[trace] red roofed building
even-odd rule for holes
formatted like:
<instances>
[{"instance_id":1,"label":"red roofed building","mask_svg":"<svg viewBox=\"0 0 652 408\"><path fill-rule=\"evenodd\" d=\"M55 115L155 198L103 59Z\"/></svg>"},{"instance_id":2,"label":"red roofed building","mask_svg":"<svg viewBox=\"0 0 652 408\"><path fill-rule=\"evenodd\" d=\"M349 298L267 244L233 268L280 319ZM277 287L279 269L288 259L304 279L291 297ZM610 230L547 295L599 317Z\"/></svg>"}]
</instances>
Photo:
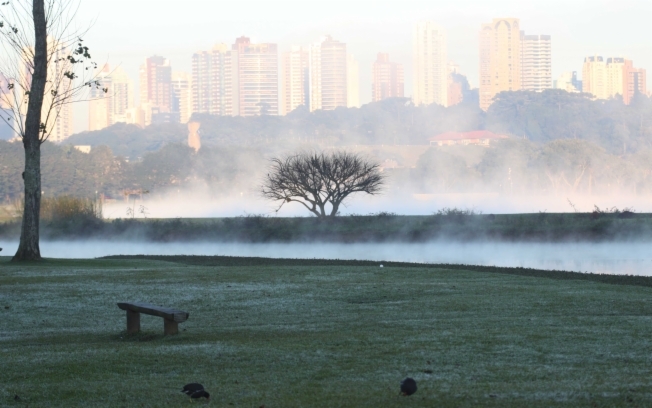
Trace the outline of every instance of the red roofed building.
<instances>
[{"instance_id":1,"label":"red roofed building","mask_svg":"<svg viewBox=\"0 0 652 408\"><path fill-rule=\"evenodd\" d=\"M502 139L508 138L508 136L496 134L485 130L480 131L464 132L465 133L455 132L447 132L433 137L429 139L430 145L433 146L462 145L478 145L487 146L492 142Z\"/></svg>"}]
</instances>

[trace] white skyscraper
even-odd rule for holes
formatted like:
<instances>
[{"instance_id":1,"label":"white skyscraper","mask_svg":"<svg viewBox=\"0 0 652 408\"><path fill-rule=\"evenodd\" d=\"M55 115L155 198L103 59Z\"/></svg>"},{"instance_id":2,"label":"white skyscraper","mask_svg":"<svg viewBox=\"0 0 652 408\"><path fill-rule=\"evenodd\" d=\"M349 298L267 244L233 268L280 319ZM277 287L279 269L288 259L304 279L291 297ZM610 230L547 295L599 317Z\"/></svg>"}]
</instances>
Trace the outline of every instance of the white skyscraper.
<instances>
[{"instance_id":1,"label":"white skyscraper","mask_svg":"<svg viewBox=\"0 0 652 408\"><path fill-rule=\"evenodd\" d=\"M193 111L192 84L192 75L188 72L172 71L172 107L173 112L178 113L180 123L187 123L192 115Z\"/></svg>"},{"instance_id":2,"label":"white skyscraper","mask_svg":"<svg viewBox=\"0 0 652 408\"><path fill-rule=\"evenodd\" d=\"M307 107L309 103L308 99L309 89L309 75L308 68L309 64L308 59L309 55L308 51L298 46L293 46L289 52L283 52L281 60L281 97L280 114L285 115L293 111L298 107L303 105Z\"/></svg>"},{"instance_id":3,"label":"white skyscraper","mask_svg":"<svg viewBox=\"0 0 652 408\"><path fill-rule=\"evenodd\" d=\"M91 90L89 106L89 131L99 130L120 122L127 123L127 110L134 108L134 86L133 82L122 68L118 67L113 70L106 64L98 75L98 79L100 83L100 88L93 87Z\"/></svg>"},{"instance_id":4,"label":"white skyscraper","mask_svg":"<svg viewBox=\"0 0 652 408\"><path fill-rule=\"evenodd\" d=\"M338 107L344 107L348 106L347 89L349 85L347 78L348 67L347 60L346 44L333 39L330 35L321 38L319 42L310 46L309 53L309 78L310 88L309 87L310 112L321 109L326 110L332 110Z\"/></svg>"},{"instance_id":5,"label":"white skyscraper","mask_svg":"<svg viewBox=\"0 0 652 408\"><path fill-rule=\"evenodd\" d=\"M551 49L551 37L548 35L525 35L524 31L521 31L521 89L540 92L546 89L552 88Z\"/></svg>"},{"instance_id":6,"label":"white skyscraper","mask_svg":"<svg viewBox=\"0 0 652 408\"><path fill-rule=\"evenodd\" d=\"M347 107L360 107L360 97L359 74L359 65L357 61L352 54L347 54Z\"/></svg>"},{"instance_id":7,"label":"white skyscraper","mask_svg":"<svg viewBox=\"0 0 652 408\"><path fill-rule=\"evenodd\" d=\"M448 85L447 54L447 38L445 30L440 26L427 21L416 23L413 32L413 100L416 105L425 105L435 103L447 107L448 100L447 91Z\"/></svg>"}]
</instances>

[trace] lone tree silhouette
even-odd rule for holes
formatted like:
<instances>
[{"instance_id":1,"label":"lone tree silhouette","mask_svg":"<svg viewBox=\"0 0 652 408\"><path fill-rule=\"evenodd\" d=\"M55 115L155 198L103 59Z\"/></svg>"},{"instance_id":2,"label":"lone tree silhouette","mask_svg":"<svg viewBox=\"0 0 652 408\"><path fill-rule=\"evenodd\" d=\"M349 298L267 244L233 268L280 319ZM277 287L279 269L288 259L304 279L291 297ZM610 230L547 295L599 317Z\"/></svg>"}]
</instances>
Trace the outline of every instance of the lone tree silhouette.
<instances>
[{"instance_id":1,"label":"lone tree silhouette","mask_svg":"<svg viewBox=\"0 0 652 408\"><path fill-rule=\"evenodd\" d=\"M96 79L95 72L96 66L81 38L85 32L75 31L72 24L78 9L78 0L20 0L8 1L0 0L0 71L3 77L4 86L0 86L0 119L6 123L23 142L25 155L24 188L24 206L19 247L13 259L19 261L40 260L39 233L39 222L41 199L41 145L47 140L65 105L82 100L89 89L95 87L107 92Z\"/></svg>"},{"instance_id":2,"label":"lone tree silhouette","mask_svg":"<svg viewBox=\"0 0 652 408\"><path fill-rule=\"evenodd\" d=\"M271 168L264 181L261 188L261 193L263 197L280 203L277 212L287 203L294 202L300 203L307 209L318 217L336 216L342 203L352 194L362 192L373 195L380 194L384 183L384 177L380 171L379 165L363 158L359 155L343 152L336 152L329 154L315 152L292 155L282 159L276 158L272 160Z\"/></svg>"}]
</instances>

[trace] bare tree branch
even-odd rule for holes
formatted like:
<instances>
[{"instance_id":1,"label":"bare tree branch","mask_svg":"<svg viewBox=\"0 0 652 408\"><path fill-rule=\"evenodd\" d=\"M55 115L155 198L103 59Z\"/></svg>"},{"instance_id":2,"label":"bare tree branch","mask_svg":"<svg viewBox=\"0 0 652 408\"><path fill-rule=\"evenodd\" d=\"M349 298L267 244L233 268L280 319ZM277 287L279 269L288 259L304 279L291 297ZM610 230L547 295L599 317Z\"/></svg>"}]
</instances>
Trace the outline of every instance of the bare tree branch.
<instances>
[{"instance_id":1,"label":"bare tree branch","mask_svg":"<svg viewBox=\"0 0 652 408\"><path fill-rule=\"evenodd\" d=\"M373 195L380 193L385 181L378 164L372 163L358 155L344 152L335 152L329 155L322 153L306 153L289 156L283 159L272 159L270 171L262 184L260 192L263 197L273 201L279 201L280 205L276 211L280 210L285 203L296 202L301 204L317 217L336 216L342 203L352 194L362 192ZM330 205L330 212L326 209Z\"/></svg>"}]
</instances>

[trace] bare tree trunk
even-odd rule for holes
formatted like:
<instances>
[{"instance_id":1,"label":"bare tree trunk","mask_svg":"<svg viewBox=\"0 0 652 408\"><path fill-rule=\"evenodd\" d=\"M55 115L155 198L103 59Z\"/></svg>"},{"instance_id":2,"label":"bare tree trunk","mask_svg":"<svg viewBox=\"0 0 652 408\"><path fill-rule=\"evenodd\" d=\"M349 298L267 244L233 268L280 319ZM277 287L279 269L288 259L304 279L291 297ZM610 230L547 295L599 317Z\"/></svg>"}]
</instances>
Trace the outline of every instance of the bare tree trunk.
<instances>
[{"instance_id":1,"label":"bare tree trunk","mask_svg":"<svg viewBox=\"0 0 652 408\"><path fill-rule=\"evenodd\" d=\"M47 76L47 30L44 6L44 0L33 0L33 15L35 35L34 63L29 96L28 109L25 122L25 133L22 137L25 151L25 162L24 183L25 190L24 205L20 242L19 247L13 259L15 261L41 260L39 244L39 223L41 196L40 148L41 144L41 115Z\"/></svg>"}]
</instances>

